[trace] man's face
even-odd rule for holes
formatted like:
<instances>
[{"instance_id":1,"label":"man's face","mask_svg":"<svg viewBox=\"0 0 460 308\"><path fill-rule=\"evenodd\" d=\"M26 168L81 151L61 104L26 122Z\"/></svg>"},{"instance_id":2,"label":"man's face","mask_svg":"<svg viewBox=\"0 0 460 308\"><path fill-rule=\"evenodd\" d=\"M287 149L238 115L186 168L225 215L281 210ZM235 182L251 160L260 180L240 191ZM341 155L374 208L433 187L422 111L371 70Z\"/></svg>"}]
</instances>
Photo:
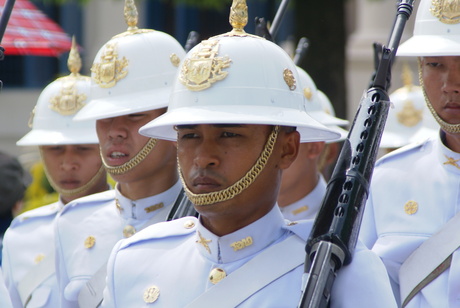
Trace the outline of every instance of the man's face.
<instances>
[{"instance_id":1,"label":"man's face","mask_svg":"<svg viewBox=\"0 0 460 308\"><path fill-rule=\"evenodd\" d=\"M422 57L421 61L422 77L426 93L433 107L439 116L446 122L450 124L460 124L460 56L440 56L438 57Z\"/></svg>"},{"instance_id":2,"label":"man's face","mask_svg":"<svg viewBox=\"0 0 460 308\"><path fill-rule=\"evenodd\" d=\"M49 174L54 182L60 189L69 190L77 189L86 184L97 174L102 164L99 152L99 145L95 144L79 144L77 145L67 145L41 146L42 158ZM103 184L106 186L105 176L103 176L100 181L96 182L94 186ZM72 196L73 199L80 197L89 193L94 193L94 191L84 191L81 196Z\"/></svg>"},{"instance_id":3,"label":"man's face","mask_svg":"<svg viewBox=\"0 0 460 308\"><path fill-rule=\"evenodd\" d=\"M178 127L178 154L179 162L185 183L193 193L198 194L220 191L232 185L244 177L258 159L273 127L264 125L235 125L186 125ZM230 200L210 205L199 206L197 209L205 220L217 216L225 216L229 219L236 219L242 226L261 217L271 209L276 201L281 173L280 170L286 168L287 164L283 159L283 143L287 135L283 132L279 137L272 154L264 170L260 173L255 182L240 194ZM298 142L294 157L297 153Z\"/></svg>"},{"instance_id":4,"label":"man's face","mask_svg":"<svg viewBox=\"0 0 460 308\"><path fill-rule=\"evenodd\" d=\"M156 118L165 112L165 109L159 109L99 120L95 123L100 144L101 155L104 157L105 162L110 166L119 166L129 161L139 153L149 140L149 138L141 135L138 132L139 128ZM125 174L117 175L111 175L116 181L121 183L135 181L142 179L156 172L160 177L162 168L169 166L168 172L171 170L171 163L175 169L176 161L176 151L173 142L158 140L156 145L150 154L137 166Z\"/></svg>"}]
</instances>

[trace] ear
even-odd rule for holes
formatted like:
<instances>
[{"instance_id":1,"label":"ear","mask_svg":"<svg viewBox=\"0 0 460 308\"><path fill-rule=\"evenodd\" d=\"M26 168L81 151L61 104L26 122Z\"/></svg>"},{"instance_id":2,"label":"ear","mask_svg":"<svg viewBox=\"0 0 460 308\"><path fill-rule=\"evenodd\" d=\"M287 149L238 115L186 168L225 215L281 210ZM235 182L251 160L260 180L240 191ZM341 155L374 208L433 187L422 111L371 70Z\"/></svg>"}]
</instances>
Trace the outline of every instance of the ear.
<instances>
[{"instance_id":1,"label":"ear","mask_svg":"<svg viewBox=\"0 0 460 308\"><path fill-rule=\"evenodd\" d=\"M287 132L283 131L279 139L282 143L281 148L281 157L279 165L280 169L287 169L295 160L299 152L300 142L300 136L299 132L295 131Z\"/></svg>"}]
</instances>

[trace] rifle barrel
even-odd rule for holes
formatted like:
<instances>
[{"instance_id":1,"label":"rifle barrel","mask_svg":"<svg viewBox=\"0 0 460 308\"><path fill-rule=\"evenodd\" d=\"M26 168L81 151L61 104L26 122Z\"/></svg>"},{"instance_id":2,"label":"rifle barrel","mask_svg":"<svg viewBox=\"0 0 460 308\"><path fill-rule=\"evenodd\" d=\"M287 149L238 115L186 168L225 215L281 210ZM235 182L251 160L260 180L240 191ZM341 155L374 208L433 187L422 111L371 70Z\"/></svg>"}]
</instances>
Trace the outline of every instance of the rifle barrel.
<instances>
[{"instance_id":1,"label":"rifle barrel","mask_svg":"<svg viewBox=\"0 0 460 308\"><path fill-rule=\"evenodd\" d=\"M289 4L289 0L282 0L282 1L278 9L272 24L269 31L274 41L275 39L281 24L281 22L283 18Z\"/></svg>"}]
</instances>

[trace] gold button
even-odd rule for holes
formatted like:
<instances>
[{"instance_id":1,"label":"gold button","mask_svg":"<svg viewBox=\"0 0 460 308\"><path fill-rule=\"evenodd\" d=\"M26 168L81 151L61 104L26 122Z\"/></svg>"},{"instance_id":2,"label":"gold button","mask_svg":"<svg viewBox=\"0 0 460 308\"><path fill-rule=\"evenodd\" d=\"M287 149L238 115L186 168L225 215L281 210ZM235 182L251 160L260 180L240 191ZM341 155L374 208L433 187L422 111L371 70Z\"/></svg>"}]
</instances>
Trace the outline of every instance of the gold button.
<instances>
[{"instance_id":1,"label":"gold button","mask_svg":"<svg viewBox=\"0 0 460 308\"><path fill-rule=\"evenodd\" d=\"M288 223L287 226L293 226L298 224L298 222L294 221L292 221Z\"/></svg>"},{"instance_id":2,"label":"gold button","mask_svg":"<svg viewBox=\"0 0 460 308\"><path fill-rule=\"evenodd\" d=\"M145 302L149 304L155 302L158 298L160 294L159 288L156 286L150 286L144 293L143 298Z\"/></svg>"},{"instance_id":3,"label":"gold button","mask_svg":"<svg viewBox=\"0 0 460 308\"><path fill-rule=\"evenodd\" d=\"M210 274L209 279L212 282L210 283L216 284L226 277L227 276L225 271L224 270L219 268L216 268L212 270Z\"/></svg>"},{"instance_id":4,"label":"gold button","mask_svg":"<svg viewBox=\"0 0 460 308\"><path fill-rule=\"evenodd\" d=\"M42 255L41 253L37 255L34 260L35 264L37 264L41 262L44 258L45 257L43 253Z\"/></svg>"},{"instance_id":5,"label":"gold button","mask_svg":"<svg viewBox=\"0 0 460 308\"><path fill-rule=\"evenodd\" d=\"M96 241L95 237L91 236L88 236L85 241L84 244L85 248L89 248L88 249L93 247L94 246Z\"/></svg>"},{"instance_id":6,"label":"gold button","mask_svg":"<svg viewBox=\"0 0 460 308\"><path fill-rule=\"evenodd\" d=\"M123 230L123 235L125 238L129 238L130 237L136 233L136 229L134 227L130 225L126 225Z\"/></svg>"},{"instance_id":7,"label":"gold button","mask_svg":"<svg viewBox=\"0 0 460 308\"><path fill-rule=\"evenodd\" d=\"M415 201L411 200L407 202L406 203L404 206L404 210L406 214L411 215L415 214L418 210L418 203Z\"/></svg>"},{"instance_id":8,"label":"gold button","mask_svg":"<svg viewBox=\"0 0 460 308\"><path fill-rule=\"evenodd\" d=\"M195 225L195 223L191 220L187 221L184 223L184 228L189 229L193 228Z\"/></svg>"}]
</instances>

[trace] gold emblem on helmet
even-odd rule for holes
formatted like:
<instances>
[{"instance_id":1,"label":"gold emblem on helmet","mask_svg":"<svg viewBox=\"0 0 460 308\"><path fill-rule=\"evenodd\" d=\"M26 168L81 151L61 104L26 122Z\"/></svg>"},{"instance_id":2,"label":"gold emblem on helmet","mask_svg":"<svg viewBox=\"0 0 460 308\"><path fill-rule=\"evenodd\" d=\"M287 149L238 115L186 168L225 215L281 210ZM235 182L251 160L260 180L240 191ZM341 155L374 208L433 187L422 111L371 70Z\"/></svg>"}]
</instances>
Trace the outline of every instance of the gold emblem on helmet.
<instances>
[{"instance_id":1,"label":"gold emblem on helmet","mask_svg":"<svg viewBox=\"0 0 460 308\"><path fill-rule=\"evenodd\" d=\"M311 99L313 95L313 93L310 87L307 87L303 89L304 97L309 100L311 100Z\"/></svg>"},{"instance_id":2,"label":"gold emblem on helmet","mask_svg":"<svg viewBox=\"0 0 460 308\"><path fill-rule=\"evenodd\" d=\"M409 100L406 100L402 109L397 115L397 118L399 122L403 125L407 127L412 127L416 125L422 121L423 114L423 110L417 110L413 102Z\"/></svg>"},{"instance_id":3,"label":"gold emblem on helmet","mask_svg":"<svg viewBox=\"0 0 460 308\"><path fill-rule=\"evenodd\" d=\"M178 57L177 54L174 53L170 55L170 60L172 64L176 67L178 67L180 63L181 59L180 61L179 55Z\"/></svg>"},{"instance_id":4,"label":"gold emblem on helmet","mask_svg":"<svg viewBox=\"0 0 460 308\"><path fill-rule=\"evenodd\" d=\"M430 12L436 17L443 23L448 24L456 24L460 22L460 0L432 0L432 8L430 8Z\"/></svg>"},{"instance_id":5,"label":"gold emblem on helmet","mask_svg":"<svg viewBox=\"0 0 460 308\"><path fill-rule=\"evenodd\" d=\"M126 69L128 65L129 61L124 57L119 60L118 57L117 47L116 43L109 43L105 45L105 50L101 57L101 63L94 63L91 70L95 75L93 78L98 85L103 88L110 88L116 85L117 82L125 77L129 73Z\"/></svg>"},{"instance_id":6,"label":"gold emblem on helmet","mask_svg":"<svg viewBox=\"0 0 460 308\"><path fill-rule=\"evenodd\" d=\"M296 80L293 73L290 69L285 69L283 73L283 76L286 83L291 91L294 91L296 88Z\"/></svg>"},{"instance_id":7,"label":"gold emblem on helmet","mask_svg":"<svg viewBox=\"0 0 460 308\"><path fill-rule=\"evenodd\" d=\"M64 116L72 115L76 113L84 106L84 102L87 98L86 94L79 94L76 87L76 82L71 80L67 81L63 80L62 86L60 94L51 98L49 108L53 110Z\"/></svg>"},{"instance_id":8,"label":"gold emblem on helmet","mask_svg":"<svg viewBox=\"0 0 460 308\"><path fill-rule=\"evenodd\" d=\"M229 73L221 70L230 66L231 60L227 56L223 57L217 57L219 46L219 40L205 40L200 45L200 49L191 55L191 57L186 59L183 63L179 77L180 82L186 86L190 91L200 91L209 88L212 84L225 78Z\"/></svg>"}]
</instances>

